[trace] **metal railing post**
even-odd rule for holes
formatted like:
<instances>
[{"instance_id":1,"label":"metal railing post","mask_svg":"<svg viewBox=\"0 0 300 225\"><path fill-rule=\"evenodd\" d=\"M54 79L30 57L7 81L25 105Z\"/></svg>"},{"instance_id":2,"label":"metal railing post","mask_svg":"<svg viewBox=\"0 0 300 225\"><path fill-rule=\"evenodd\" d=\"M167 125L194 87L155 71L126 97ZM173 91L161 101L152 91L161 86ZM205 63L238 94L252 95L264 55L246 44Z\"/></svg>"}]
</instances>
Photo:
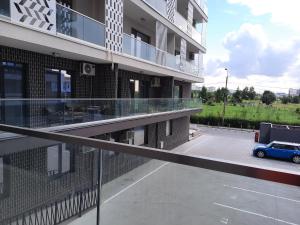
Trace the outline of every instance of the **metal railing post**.
<instances>
[{"instance_id":1,"label":"metal railing post","mask_svg":"<svg viewBox=\"0 0 300 225\"><path fill-rule=\"evenodd\" d=\"M99 149L98 151L97 174L98 185L97 186L97 192L98 196L97 201L97 218L96 225L100 225L100 215L101 199L101 195L102 179L102 153L103 153L102 149Z\"/></svg>"}]
</instances>

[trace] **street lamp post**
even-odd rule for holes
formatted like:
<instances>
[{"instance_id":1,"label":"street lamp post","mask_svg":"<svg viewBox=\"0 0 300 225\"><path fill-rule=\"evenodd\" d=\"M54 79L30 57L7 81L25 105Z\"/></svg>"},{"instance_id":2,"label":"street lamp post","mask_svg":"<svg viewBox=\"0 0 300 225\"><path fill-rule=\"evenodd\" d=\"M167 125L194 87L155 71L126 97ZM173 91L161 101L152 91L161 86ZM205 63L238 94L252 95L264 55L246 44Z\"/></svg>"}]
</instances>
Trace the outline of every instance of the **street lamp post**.
<instances>
[{"instance_id":1,"label":"street lamp post","mask_svg":"<svg viewBox=\"0 0 300 225\"><path fill-rule=\"evenodd\" d=\"M226 109L227 99L227 90L228 82L229 72L227 68L224 69L227 71L226 82L225 88L224 101L223 113L222 118L222 126L224 126L224 122Z\"/></svg>"}]
</instances>

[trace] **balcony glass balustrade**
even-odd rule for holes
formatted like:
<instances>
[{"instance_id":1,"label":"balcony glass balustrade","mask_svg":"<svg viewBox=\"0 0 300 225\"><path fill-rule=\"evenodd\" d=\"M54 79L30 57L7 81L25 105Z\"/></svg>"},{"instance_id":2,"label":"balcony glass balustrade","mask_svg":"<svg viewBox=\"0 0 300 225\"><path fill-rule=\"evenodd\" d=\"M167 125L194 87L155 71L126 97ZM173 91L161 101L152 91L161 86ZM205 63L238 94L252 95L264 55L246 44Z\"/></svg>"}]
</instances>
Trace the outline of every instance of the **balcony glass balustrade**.
<instances>
[{"instance_id":1,"label":"balcony glass balustrade","mask_svg":"<svg viewBox=\"0 0 300 225\"><path fill-rule=\"evenodd\" d=\"M145 2L161 14L166 17L167 17L167 1L165 0L144 0L144 2Z\"/></svg>"},{"instance_id":2,"label":"balcony glass balustrade","mask_svg":"<svg viewBox=\"0 0 300 225\"><path fill-rule=\"evenodd\" d=\"M208 14L207 0L195 0L196 2L200 7L207 16Z\"/></svg>"},{"instance_id":3,"label":"balcony glass balustrade","mask_svg":"<svg viewBox=\"0 0 300 225\"><path fill-rule=\"evenodd\" d=\"M176 111L190 109L199 109L202 107L201 100L195 99L32 99L0 99L0 123L19 126L35 128L48 127L83 123L113 119L133 116Z\"/></svg>"},{"instance_id":4,"label":"balcony glass balustrade","mask_svg":"<svg viewBox=\"0 0 300 225\"><path fill-rule=\"evenodd\" d=\"M57 32L62 34L76 38L85 41L101 46L105 46L105 25L96 20L95 20L64 6L57 4Z\"/></svg>"},{"instance_id":5,"label":"balcony glass balustrade","mask_svg":"<svg viewBox=\"0 0 300 225\"><path fill-rule=\"evenodd\" d=\"M173 151L160 150L141 146L130 145L122 143L108 142L108 137L85 138L67 135L20 128L8 127L0 125L0 173L2 173L2 191L0 195L0 224L12 224L51 225L55 224L140 225L180 225L184 224L199 225L231 224L236 225L271 224L280 224L299 225L300 184L299 180L300 176L299 171L296 167L281 171L273 168L263 168L253 165L244 165L218 159L206 158L188 153L187 148L177 148ZM134 140L138 137L134 134L125 137ZM15 138L7 138L7 132L13 133Z\"/></svg>"},{"instance_id":6,"label":"balcony glass balustrade","mask_svg":"<svg viewBox=\"0 0 300 225\"><path fill-rule=\"evenodd\" d=\"M156 64L178 70L197 76L201 75L199 72L199 70L196 65L180 58L180 56L175 56L167 52L161 50L155 47L137 39L136 38L126 34L124 34L123 37L123 53L139 58L145 60L149 61Z\"/></svg>"}]
</instances>

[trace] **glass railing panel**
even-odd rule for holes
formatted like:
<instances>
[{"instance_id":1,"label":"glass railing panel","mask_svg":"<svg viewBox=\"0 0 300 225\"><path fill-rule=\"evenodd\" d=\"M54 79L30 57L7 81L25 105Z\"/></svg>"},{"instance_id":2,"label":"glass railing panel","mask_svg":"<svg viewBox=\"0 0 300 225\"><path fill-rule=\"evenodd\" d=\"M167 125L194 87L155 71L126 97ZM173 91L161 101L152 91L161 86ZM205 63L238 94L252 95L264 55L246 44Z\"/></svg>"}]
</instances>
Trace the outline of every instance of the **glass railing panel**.
<instances>
[{"instance_id":1,"label":"glass railing panel","mask_svg":"<svg viewBox=\"0 0 300 225\"><path fill-rule=\"evenodd\" d=\"M295 164L284 170L280 170L282 164L278 164L278 168L259 167L255 165L238 163L217 159L201 157L199 146L194 147L190 144L182 145L171 151L146 148L142 147L152 146L169 148L163 138L156 140L144 138L137 132L127 132L121 136L119 143L113 143L115 134L100 135L90 139L60 134L47 133L31 130L31 134L41 137L45 134L45 139L31 137L0 131L0 224L30 224L34 225L77 224L151 225L156 224L166 225L199 224L207 225L224 224L242 225L265 224L281 224L298 225L299 218L298 214L300 201L299 176L299 166ZM14 128L5 128L0 129L16 129L20 132L30 132ZM184 99L179 99L183 106L186 104ZM54 141L65 139L69 142ZM95 223L98 218L100 223Z\"/></svg>"},{"instance_id":2,"label":"glass railing panel","mask_svg":"<svg viewBox=\"0 0 300 225\"><path fill-rule=\"evenodd\" d=\"M92 19L85 17L84 17L83 22L83 26L84 28L83 32L84 36L83 40L84 40L88 42L96 44L101 46L105 46L105 29L104 25Z\"/></svg>"},{"instance_id":3,"label":"glass railing panel","mask_svg":"<svg viewBox=\"0 0 300 225\"><path fill-rule=\"evenodd\" d=\"M179 13L176 10L175 12L175 25L179 27L182 31L187 32L188 28L186 27L188 27L188 23L186 19Z\"/></svg>"},{"instance_id":4,"label":"glass railing panel","mask_svg":"<svg viewBox=\"0 0 300 225\"><path fill-rule=\"evenodd\" d=\"M98 172L99 166L97 158L98 152L90 147L44 139L25 136L0 131L0 224L24 224L39 225L68 224L73 220L79 217L97 206L98 200ZM90 224L96 224L96 217L89 218Z\"/></svg>"},{"instance_id":5,"label":"glass railing panel","mask_svg":"<svg viewBox=\"0 0 300 225\"><path fill-rule=\"evenodd\" d=\"M159 65L182 71L197 76L199 75L199 68L196 64L187 62L187 61L180 58L180 56L176 56L169 53L161 50L155 47L126 34L123 34L123 53L142 59L155 63ZM201 35L195 31L199 37L201 40Z\"/></svg>"},{"instance_id":6,"label":"glass railing panel","mask_svg":"<svg viewBox=\"0 0 300 225\"><path fill-rule=\"evenodd\" d=\"M207 16L208 14L207 0L195 0L196 2L200 7Z\"/></svg>"},{"instance_id":7,"label":"glass railing panel","mask_svg":"<svg viewBox=\"0 0 300 225\"><path fill-rule=\"evenodd\" d=\"M199 44L203 44L202 41L202 37L201 32L197 31L193 26L192 28L192 38L198 42Z\"/></svg>"},{"instance_id":8,"label":"glass railing panel","mask_svg":"<svg viewBox=\"0 0 300 225\"><path fill-rule=\"evenodd\" d=\"M0 99L0 123L10 125L35 128L51 127L100 121L139 115L145 115L149 113L156 113L167 112L185 109L186 108L174 108L173 105L176 105L176 99L141 99L135 98L137 99L32 99ZM200 99L196 108L202 108ZM186 99L186 101L195 101L192 99ZM195 109L193 107L189 109Z\"/></svg>"},{"instance_id":9,"label":"glass railing panel","mask_svg":"<svg viewBox=\"0 0 300 225\"><path fill-rule=\"evenodd\" d=\"M265 224L298 224L299 194L299 187L290 186L233 175L170 163L166 163L153 160L144 160L145 163L111 182L104 185L102 191L103 201L101 205L101 224L104 225L112 224L116 225L133 224L143 224L147 225L158 224L171 225L192 224L196 225L201 224L206 225L225 224L242 225Z\"/></svg>"},{"instance_id":10,"label":"glass railing panel","mask_svg":"<svg viewBox=\"0 0 300 225\"><path fill-rule=\"evenodd\" d=\"M143 0L152 7L161 14L166 17L167 17L167 1L163 0Z\"/></svg>"},{"instance_id":11,"label":"glass railing panel","mask_svg":"<svg viewBox=\"0 0 300 225\"><path fill-rule=\"evenodd\" d=\"M81 14L71 9L58 4L57 5L57 32L62 34L83 40L97 45L104 46L105 42L105 25L95 20Z\"/></svg>"},{"instance_id":12,"label":"glass railing panel","mask_svg":"<svg viewBox=\"0 0 300 225\"><path fill-rule=\"evenodd\" d=\"M1 0L0 3L0 17L1 15L5 16L10 17L10 0Z\"/></svg>"}]
</instances>

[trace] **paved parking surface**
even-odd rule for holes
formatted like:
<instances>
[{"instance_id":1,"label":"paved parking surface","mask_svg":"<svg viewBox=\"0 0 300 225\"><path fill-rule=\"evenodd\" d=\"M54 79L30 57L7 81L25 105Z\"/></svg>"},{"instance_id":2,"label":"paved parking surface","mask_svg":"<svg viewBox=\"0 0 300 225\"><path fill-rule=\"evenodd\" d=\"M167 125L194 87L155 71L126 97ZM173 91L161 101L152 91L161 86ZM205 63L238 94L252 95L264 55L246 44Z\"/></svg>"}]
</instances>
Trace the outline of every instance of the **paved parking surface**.
<instances>
[{"instance_id":1,"label":"paved parking surface","mask_svg":"<svg viewBox=\"0 0 300 225\"><path fill-rule=\"evenodd\" d=\"M255 133L251 131L240 130L236 129L226 129L212 128L203 126L199 126L201 136L177 148L176 151L184 151L185 149L189 149L188 154L195 156L202 156L222 159L229 160L241 163L252 164L265 167L269 167L275 169L280 169L289 170L293 171L300 172L300 166L287 161L275 159L270 159L266 158L262 159L257 158L252 155L252 150L255 145L254 139Z\"/></svg>"},{"instance_id":2,"label":"paved parking surface","mask_svg":"<svg viewBox=\"0 0 300 225\"><path fill-rule=\"evenodd\" d=\"M105 185L102 192L101 225L181 225L210 225L223 224L246 225L272 225L277 224L300 225L299 215L300 211L300 188L244 177L179 165L153 160L146 164ZM222 130L202 127L202 136L174 150L177 151L187 151L188 154L213 157L257 164L295 171L299 171L299 166L289 162L267 159L257 159L250 154L254 144L253 139L255 135L251 132L243 132L235 130ZM71 224L95 224L96 210L92 210Z\"/></svg>"}]
</instances>

